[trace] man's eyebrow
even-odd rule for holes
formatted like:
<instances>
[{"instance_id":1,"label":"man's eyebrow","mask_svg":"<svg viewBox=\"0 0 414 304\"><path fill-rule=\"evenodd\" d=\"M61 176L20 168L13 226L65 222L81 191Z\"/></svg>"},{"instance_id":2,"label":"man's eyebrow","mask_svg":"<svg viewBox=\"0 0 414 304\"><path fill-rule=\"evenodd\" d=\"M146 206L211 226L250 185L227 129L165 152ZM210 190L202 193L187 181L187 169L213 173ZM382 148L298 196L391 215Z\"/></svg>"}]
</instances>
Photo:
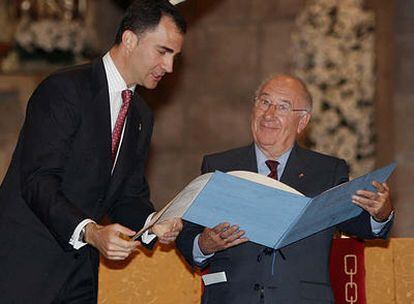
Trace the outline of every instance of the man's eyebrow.
<instances>
[{"instance_id":1,"label":"man's eyebrow","mask_svg":"<svg viewBox=\"0 0 414 304\"><path fill-rule=\"evenodd\" d=\"M169 53L174 53L174 50L165 46L157 46L160 48Z\"/></svg>"},{"instance_id":2,"label":"man's eyebrow","mask_svg":"<svg viewBox=\"0 0 414 304\"><path fill-rule=\"evenodd\" d=\"M282 103L285 103L292 104L292 101L288 100L290 99L283 98L279 98L278 101ZM263 92L259 94L260 98L262 96L267 97L271 97L271 94L264 92Z\"/></svg>"},{"instance_id":3,"label":"man's eyebrow","mask_svg":"<svg viewBox=\"0 0 414 304\"><path fill-rule=\"evenodd\" d=\"M280 102L285 103L292 104L292 102L291 101L287 99L282 98L281 97Z\"/></svg>"}]
</instances>

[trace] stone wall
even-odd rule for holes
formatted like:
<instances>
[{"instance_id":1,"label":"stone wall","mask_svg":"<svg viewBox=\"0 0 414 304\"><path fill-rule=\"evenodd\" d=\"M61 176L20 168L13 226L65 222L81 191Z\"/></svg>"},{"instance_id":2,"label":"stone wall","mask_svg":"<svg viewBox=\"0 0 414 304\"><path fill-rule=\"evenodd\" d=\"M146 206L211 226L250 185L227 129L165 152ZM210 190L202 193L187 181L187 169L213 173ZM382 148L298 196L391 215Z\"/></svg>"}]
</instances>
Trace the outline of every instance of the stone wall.
<instances>
[{"instance_id":1,"label":"stone wall","mask_svg":"<svg viewBox=\"0 0 414 304\"><path fill-rule=\"evenodd\" d=\"M412 184L414 179L414 77L414 36L413 32L414 26L414 18L412 14L414 10L414 1L409 1L397 0L395 3L395 16L394 35L395 47L395 62L393 76L390 80L394 83L393 99L390 101L394 103L394 142L395 158L400 166L395 177L394 190L398 223L394 230L394 234L399 236L408 237L414 235L414 188Z\"/></svg>"}]
</instances>

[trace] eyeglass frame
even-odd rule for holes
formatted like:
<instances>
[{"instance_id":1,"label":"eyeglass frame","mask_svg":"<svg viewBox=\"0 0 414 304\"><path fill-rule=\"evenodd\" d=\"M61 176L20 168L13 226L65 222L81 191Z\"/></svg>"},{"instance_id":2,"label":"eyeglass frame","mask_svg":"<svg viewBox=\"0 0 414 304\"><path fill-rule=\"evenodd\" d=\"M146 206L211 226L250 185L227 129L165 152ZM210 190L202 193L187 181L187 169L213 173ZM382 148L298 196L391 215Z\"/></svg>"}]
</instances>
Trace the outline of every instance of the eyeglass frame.
<instances>
[{"instance_id":1,"label":"eyeglass frame","mask_svg":"<svg viewBox=\"0 0 414 304\"><path fill-rule=\"evenodd\" d=\"M260 108L263 112L266 112L272 105L276 107L275 108L276 112L283 115L287 115L291 112L304 112L308 113L312 112L308 109L302 108L293 108L292 104L290 102L286 101L285 101L281 103L274 103L266 99L262 98L259 96L255 96L254 98L254 102L255 106ZM286 111L282 111L280 106L284 106L284 105L288 106L288 110ZM267 102L267 104L264 104L263 101ZM267 108L265 110L263 106Z\"/></svg>"}]
</instances>

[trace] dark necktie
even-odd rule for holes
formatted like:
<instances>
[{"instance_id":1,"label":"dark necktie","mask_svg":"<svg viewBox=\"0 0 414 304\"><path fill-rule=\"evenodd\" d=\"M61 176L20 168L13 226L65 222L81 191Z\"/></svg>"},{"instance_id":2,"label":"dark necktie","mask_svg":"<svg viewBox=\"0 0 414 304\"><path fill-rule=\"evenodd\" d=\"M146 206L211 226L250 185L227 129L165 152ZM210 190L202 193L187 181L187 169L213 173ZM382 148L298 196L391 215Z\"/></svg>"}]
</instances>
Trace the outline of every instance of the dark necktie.
<instances>
[{"instance_id":1,"label":"dark necktie","mask_svg":"<svg viewBox=\"0 0 414 304\"><path fill-rule=\"evenodd\" d=\"M269 172L268 177L273 178L278 181L278 177L277 168L280 162L273 160L266 160L266 164L269 169L270 169L270 174ZM265 248L259 255L257 259L260 261L263 255L271 255L272 253L272 266L271 270L272 276L274 275L275 267L274 268L276 254L275 256L276 250L269 248ZM277 250L281 256L283 260L286 260L285 255L283 254L281 249Z\"/></svg>"},{"instance_id":2,"label":"dark necktie","mask_svg":"<svg viewBox=\"0 0 414 304\"><path fill-rule=\"evenodd\" d=\"M114 164L117 153L119 146L123 128L124 124L128 111L129 106L132 98L132 94L133 94L131 90L123 90L121 95L122 97L122 103L112 134L112 150L111 148L112 156L112 161Z\"/></svg>"},{"instance_id":3,"label":"dark necktie","mask_svg":"<svg viewBox=\"0 0 414 304\"><path fill-rule=\"evenodd\" d=\"M270 170L270 174L269 172L268 177L274 178L274 179L278 180L278 177L277 168L279 164L280 163L274 160L266 160L266 162L265 162L267 166Z\"/></svg>"}]
</instances>

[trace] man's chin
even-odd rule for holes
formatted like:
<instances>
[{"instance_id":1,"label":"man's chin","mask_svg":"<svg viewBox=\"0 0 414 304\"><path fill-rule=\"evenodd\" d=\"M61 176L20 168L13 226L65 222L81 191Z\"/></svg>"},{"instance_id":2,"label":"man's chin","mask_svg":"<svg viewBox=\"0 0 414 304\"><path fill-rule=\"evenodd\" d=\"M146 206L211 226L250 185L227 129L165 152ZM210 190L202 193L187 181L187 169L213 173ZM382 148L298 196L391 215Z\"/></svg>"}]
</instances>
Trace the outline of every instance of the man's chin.
<instances>
[{"instance_id":1,"label":"man's chin","mask_svg":"<svg viewBox=\"0 0 414 304\"><path fill-rule=\"evenodd\" d=\"M151 81L153 82L148 82L144 84L144 87L147 89L155 89L157 87L158 83L159 82Z\"/></svg>"},{"instance_id":2,"label":"man's chin","mask_svg":"<svg viewBox=\"0 0 414 304\"><path fill-rule=\"evenodd\" d=\"M257 138L257 142L259 145L260 146L266 147L276 145L278 142L277 138L274 136L258 136Z\"/></svg>"}]
</instances>

